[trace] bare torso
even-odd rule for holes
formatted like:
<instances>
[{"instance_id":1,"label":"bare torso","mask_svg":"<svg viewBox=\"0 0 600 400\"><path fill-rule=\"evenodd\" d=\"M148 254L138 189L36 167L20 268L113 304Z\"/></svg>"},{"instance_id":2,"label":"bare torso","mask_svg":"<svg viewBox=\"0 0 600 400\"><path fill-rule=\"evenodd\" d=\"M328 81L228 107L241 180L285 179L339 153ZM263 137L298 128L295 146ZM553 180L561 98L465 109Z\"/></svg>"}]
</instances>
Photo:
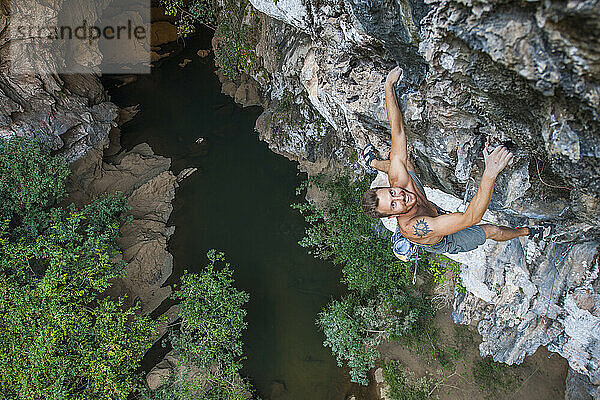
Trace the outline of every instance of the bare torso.
<instances>
[{"instance_id":1,"label":"bare torso","mask_svg":"<svg viewBox=\"0 0 600 400\"><path fill-rule=\"evenodd\" d=\"M415 194L417 199L416 203L410 211L396 217L400 233L413 242L421 244L434 244L439 242L442 236L436 236L424 238L419 236L417 229L419 229L419 217L437 217L439 214L431 202L427 199L426 194L421 192L411 177L408 182L403 188ZM395 186L391 181L391 186Z\"/></svg>"}]
</instances>

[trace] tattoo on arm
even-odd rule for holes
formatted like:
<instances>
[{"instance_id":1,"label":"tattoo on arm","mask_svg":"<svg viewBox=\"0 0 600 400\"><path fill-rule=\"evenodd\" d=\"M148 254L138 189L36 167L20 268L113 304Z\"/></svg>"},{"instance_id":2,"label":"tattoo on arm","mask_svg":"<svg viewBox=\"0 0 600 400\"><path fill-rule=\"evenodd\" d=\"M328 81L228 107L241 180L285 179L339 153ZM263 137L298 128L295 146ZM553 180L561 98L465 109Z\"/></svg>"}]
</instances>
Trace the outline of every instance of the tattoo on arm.
<instances>
[{"instance_id":1,"label":"tattoo on arm","mask_svg":"<svg viewBox=\"0 0 600 400\"><path fill-rule=\"evenodd\" d=\"M418 220L413 227L415 235L421 237L421 238L425 236L432 231L429 227L427 223L423 218L422 220Z\"/></svg>"}]
</instances>

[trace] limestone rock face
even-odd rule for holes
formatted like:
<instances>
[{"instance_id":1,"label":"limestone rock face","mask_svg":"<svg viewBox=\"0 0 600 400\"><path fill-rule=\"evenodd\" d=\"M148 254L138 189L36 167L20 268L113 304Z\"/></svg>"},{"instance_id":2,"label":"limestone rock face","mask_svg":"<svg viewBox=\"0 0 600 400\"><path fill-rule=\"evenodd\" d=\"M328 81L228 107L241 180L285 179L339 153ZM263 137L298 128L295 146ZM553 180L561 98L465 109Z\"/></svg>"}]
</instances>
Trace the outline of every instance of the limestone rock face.
<instances>
[{"instance_id":1,"label":"limestone rock face","mask_svg":"<svg viewBox=\"0 0 600 400\"><path fill-rule=\"evenodd\" d=\"M69 199L78 204L86 204L98 195L119 193L127 197L127 203L131 208L132 222L123 226L121 231L122 235L117 241L122 251L123 260L127 263L124 277L116 280L110 290L116 297L126 294L128 305L140 301L142 314L151 313L164 300L171 295L171 287L161 287L171 274L173 265L173 257L167 250L167 243L175 228L167 225L172 209L171 201L173 200L177 186L177 178L169 171L170 159L155 155L146 143L134 147L131 151L120 155L110 163L103 162L99 151L93 150L83 158L71 165L73 172L68 185Z\"/></svg>"},{"instance_id":2,"label":"limestone rock face","mask_svg":"<svg viewBox=\"0 0 600 400\"><path fill-rule=\"evenodd\" d=\"M454 320L458 323L476 322L483 337L480 352L508 364L517 363L543 345L567 358L573 370L587 377L593 386L600 384L600 283L598 275L600 180L600 3L596 1L540 1L516 2L487 0L367 1L362 0L290 1L251 0L255 8L264 13L256 53L260 63L251 74L264 98L265 110L255 127L273 150L299 161L304 170L363 173L357 153L368 141L374 144L384 158L389 154L389 134L383 85L388 70L399 64L405 73L395 88L408 130L408 139L420 177L427 183L429 198L448 211L462 211L476 191L484 168L481 152L485 145L505 144L514 152L514 162L500 175L485 221L519 227L550 221L558 227L553 241L537 242L524 239L503 243L488 242L481 249L453 257L466 265L461 275L468 292L455 300Z\"/></svg>"},{"instance_id":3,"label":"limestone rock face","mask_svg":"<svg viewBox=\"0 0 600 400\"><path fill-rule=\"evenodd\" d=\"M9 12L8 3L3 1L0 5L0 65L0 136L20 135L37 137L64 156L69 162L79 159L92 148L106 146L108 142L108 134L117 116L117 107L109 101L97 76L91 75L74 75L60 76L55 73L58 61L51 52L36 55L33 60L40 63L34 68L40 73L33 75L12 74L10 70L11 54L10 55ZM52 4L30 2L37 5L36 9L28 10L31 19L30 24L36 26L46 26L56 24L63 1L57 1ZM86 53L89 59L78 59L81 63L95 62L95 54ZM80 7L87 7L94 2L81 2ZM94 9L91 14L98 15ZM101 8L100 1L96 5Z\"/></svg>"},{"instance_id":4,"label":"limestone rock face","mask_svg":"<svg viewBox=\"0 0 600 400\"><path fill-rule=\"evenodd\" d=\"M9 2L1 2L0 7L0 136L20 135L37 137L71 162L79 159L92 149L109 146L109 131L116 126L118 108L110 102L98 77L94 74L70 74L60 75L55 72L67 68L72 71L89 70L96 71L104 56L95 42L82 44L77 41L68 41L60 53L51 47L24 48L23 59L34 73L25 74L15 73L11 67L13 60L10 24ZM14 15L27 15L27 25L40 27L60 25L69 21L81 21L83 14L90 25L102 17L102 13L112 1L57 0L49 3L41 1L13 2L13 8L27 2L27 10L13 9ZM120 47L113 52L110 48L103 49L104 55L114 62L145 61L151 49L156 58L166 57L170 52L160 47L177 39L177 31L170 19L157 9L153 9L152 31L144 45L136 45L133 40L131 46L126 52ZM130 19L136 23L142 18L133 12Z\"/></svg>"}]
</instances>

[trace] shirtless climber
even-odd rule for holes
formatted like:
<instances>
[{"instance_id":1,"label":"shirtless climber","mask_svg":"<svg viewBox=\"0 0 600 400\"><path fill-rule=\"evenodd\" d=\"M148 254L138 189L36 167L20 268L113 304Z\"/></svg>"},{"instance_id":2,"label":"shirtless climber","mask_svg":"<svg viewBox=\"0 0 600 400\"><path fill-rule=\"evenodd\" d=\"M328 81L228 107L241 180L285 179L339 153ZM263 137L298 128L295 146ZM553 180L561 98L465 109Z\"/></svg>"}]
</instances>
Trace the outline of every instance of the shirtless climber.
<instances>
[{"instance_id":1,"label":"shirtless climber","mask_svg":"<svg viewBox=\"0 0 600 400\"><path fill-rule=\"evenodd\" d=\"M370 216L376 218L395 216L400 234L427 251L438 253L454 253L471 251L489 239L504 241L522 236L537 237L541 238L545 232L543 227L531 228L513 228L488 224L477 225L481 220L490 202L496 177L508 164L514 155L502 145L489 153L484 149L485 169L478 190L465 211L440 215L434 205L427 200L423 186L416 174L413 166L408 157L407 144L402 115L395 96L394 85L402 75L402 71L398 66L388 74L385 84L386 107L391 129L392 142L389 161L376 159L372 145L367 145L363 154L368 165L388 174L390 187L379 187L370 189L363 195L362 206L365 213Z\"/></svg>"}]
</instances>

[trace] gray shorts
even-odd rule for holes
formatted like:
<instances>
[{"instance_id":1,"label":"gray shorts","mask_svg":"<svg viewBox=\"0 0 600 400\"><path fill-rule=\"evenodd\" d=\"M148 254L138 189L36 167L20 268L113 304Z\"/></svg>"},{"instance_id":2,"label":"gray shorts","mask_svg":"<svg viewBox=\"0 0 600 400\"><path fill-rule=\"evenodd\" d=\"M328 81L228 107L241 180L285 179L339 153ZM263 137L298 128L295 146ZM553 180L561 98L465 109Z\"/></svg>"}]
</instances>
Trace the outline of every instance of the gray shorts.
<instances>
[{"instance_id":1,"label":"gray shorts","mask_svg":"<svg viewBox=\"0 0 600 400\"><path fill-rule=\"evenodd\" d=\"M484 231L480 226L475 225L446 236L438 243L434 245L425 245L419 244L419 247L426 251L434 253L449 253L454 254L462 252L467 252L475 249L486 241L486 236Z\"/></svg>"}]
</instances>

